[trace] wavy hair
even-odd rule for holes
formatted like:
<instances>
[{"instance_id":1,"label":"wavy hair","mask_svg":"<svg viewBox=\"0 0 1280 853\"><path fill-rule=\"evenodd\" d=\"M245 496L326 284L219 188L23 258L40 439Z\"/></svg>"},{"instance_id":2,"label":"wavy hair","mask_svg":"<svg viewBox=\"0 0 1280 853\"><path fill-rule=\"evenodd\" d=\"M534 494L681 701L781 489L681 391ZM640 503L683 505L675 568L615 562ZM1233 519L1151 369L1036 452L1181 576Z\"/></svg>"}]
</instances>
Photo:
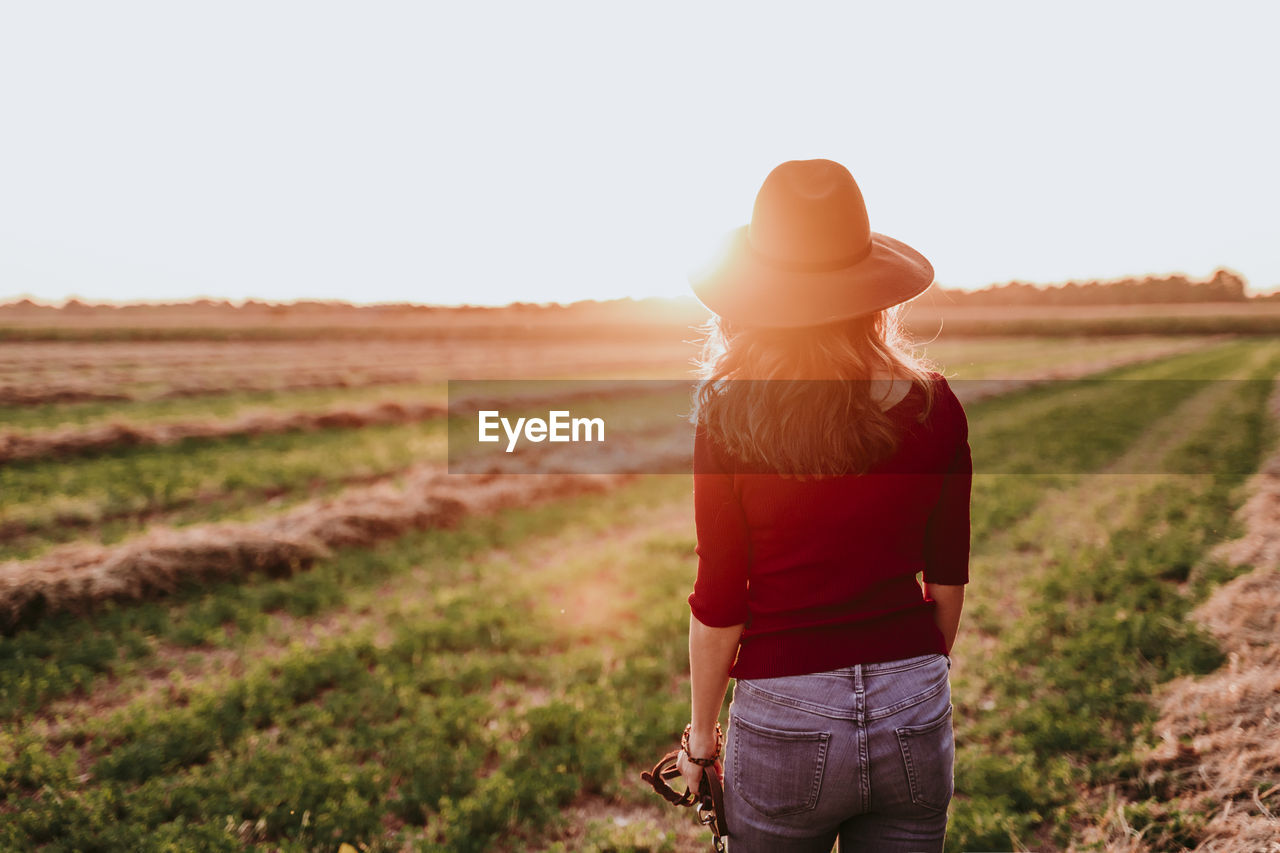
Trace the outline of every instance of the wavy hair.
<instances>
[{"instance_id":1,"label":"wavy hair","mask_svg":"<svg viewBox=\"0 0 1280 853\"><path fill-rule=\"evenodd\" d=\"M932 365L914 354L900 319L899 305L872 314L814 327L780 328L745 327L715 315L698 330L706 334L696 363L699 380L694 395L691 421L705 429L711 438L736 458L786 474L816 477L863 473L896 450L900 438L894 424L873 393L872 380L879 377L909 380L923 390L926 401L919 418L923 422L933 403Z\"/></svg>"}]
</instances>

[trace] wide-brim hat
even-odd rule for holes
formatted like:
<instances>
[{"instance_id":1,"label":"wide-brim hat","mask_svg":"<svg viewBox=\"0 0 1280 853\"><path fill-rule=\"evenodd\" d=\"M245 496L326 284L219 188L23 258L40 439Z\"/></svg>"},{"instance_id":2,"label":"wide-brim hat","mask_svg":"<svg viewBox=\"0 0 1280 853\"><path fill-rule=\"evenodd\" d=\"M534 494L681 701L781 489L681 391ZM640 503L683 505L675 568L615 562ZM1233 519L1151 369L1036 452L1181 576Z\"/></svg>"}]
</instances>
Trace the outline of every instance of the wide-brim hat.
<instances>
[{"instance_id":1,"label":"wide-brim hat","mask_svg":"<svg viewBox=\"0 0 1280 853\"><path fill-rule=\"evenodd\" d=\"M894 238L871 231L862 193L850 172L841 164L824 159L786 161L769 173L756 197L751 222L733 231L714 262L690 275L690 283L699 301L715 314L747 326L786 327L818 325L876 312L913 298L928 288L935 278L932 265L919 251Z\"/></svg>"}]
</instances>

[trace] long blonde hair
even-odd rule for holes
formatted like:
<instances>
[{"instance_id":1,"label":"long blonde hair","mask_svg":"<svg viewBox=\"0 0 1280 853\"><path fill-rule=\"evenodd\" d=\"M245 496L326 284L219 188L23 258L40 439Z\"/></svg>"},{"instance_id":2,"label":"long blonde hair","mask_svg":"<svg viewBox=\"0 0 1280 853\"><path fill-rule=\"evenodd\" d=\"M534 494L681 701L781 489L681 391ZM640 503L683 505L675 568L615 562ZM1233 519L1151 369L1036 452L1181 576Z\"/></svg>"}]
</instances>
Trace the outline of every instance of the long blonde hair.
<instances>
[{"instance_id":1,"label":"long blonde hair","mask_svg":"<svg viewBox=\"0 0 1280 853\"><path fill-rule=\"evenodd\" d=\"M899 305L879 312L821 326L797 328L748 328L714 315L700 330L706 335L697 364L700 381L695 392L691 419L734 457L787 474L818 476L863 473L895 451L900 437L893 421L872 394L871 381L878 373L912 382L923 390L925 401L919 419L923 422L933 402L932 365L914 354L900 319Z\"/></svg>"}]
</instances>

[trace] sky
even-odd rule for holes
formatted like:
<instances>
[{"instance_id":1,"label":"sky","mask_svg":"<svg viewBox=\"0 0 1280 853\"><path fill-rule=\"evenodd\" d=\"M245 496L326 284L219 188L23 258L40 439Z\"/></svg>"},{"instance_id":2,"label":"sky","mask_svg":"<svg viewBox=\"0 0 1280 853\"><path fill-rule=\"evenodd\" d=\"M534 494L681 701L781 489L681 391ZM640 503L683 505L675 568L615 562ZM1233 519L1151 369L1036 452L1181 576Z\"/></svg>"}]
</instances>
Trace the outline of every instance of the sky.
<instances>
[{"instance_id":1,"label":"sky","mask_svg":"<svg viewBox=\"0 0 1280 853\"><path fill-rule=\"evenodd\" d=\"M1280 167L1277 163L1280 5L1262 2L878 3L318 2L119 3L0 4L0 299L171 300L198 298L492 304L688 294L686 275L729 230L748 222L756 192L771 169L785 160L826 157L846 165L862 188L873 230L902 239L931 259L939 285L969 289L1017 279L1045 284L1176 272L1201 279L1222 265L1242 274L1255 292L1280 288Z\"/></svg>"}]
</instances>

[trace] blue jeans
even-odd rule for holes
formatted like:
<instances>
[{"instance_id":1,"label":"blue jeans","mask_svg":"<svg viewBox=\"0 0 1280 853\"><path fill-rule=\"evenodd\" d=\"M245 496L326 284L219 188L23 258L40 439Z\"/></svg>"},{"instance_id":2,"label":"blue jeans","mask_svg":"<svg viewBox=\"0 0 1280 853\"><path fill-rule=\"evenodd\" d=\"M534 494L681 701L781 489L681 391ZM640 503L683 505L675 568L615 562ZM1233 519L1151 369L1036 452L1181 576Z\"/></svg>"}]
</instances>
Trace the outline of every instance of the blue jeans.
<instances>
[{"instance_id":1,"label":"blue jeans","mask_svg":"<svg viewBox=\"0 0 1280 853\"><path fill-rule=\"evenodd\" d=\"M954 746L948 656L932 654L900 660L851 666L821 673L761 679L739 679L734 687L724 761L726 814L732 853L828 853L838 837L841 852L912 853L942 850L953 786Z\"/></svg>"}]
</instances>

